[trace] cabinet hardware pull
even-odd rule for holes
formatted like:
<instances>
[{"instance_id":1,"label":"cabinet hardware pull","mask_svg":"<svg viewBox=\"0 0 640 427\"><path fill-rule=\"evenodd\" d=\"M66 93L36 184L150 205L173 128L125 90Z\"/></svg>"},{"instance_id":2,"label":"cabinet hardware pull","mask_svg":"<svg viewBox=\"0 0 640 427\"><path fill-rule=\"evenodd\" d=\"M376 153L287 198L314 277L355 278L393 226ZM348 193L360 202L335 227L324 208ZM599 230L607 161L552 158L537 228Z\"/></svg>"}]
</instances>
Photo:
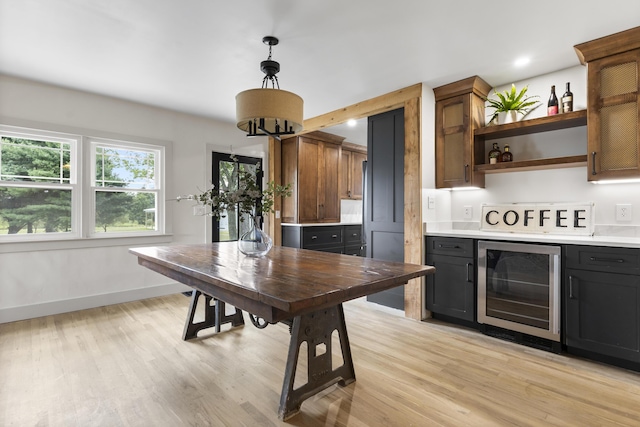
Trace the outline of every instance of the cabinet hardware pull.
<instances>
[{"instance_id":1,"label":"cabinet hardware pull","mask_svg":"<svg viewBox=\"0 0 640 427\"><path fill-rule=\"evenodd\" d=\"M573 276L570 275L569 278L569 299L575 299L575 297L573 293Z\"/></svg>"},{"instance_id":2,"label":"cabinet hardware pull","mask_svg":"<svg viewBox=\"0 0 640 427\"><path fill-rule=\"evenodd\" d=\"M597 174L596 169L596 152L594 151L590 154L592 154L592 175L596 175Z\"/></svg>"},{"instance_id":3,"label":"cabinet hardware pull","mask_svg":"<svg viewBox=\"0 0 640 427\"><path fill-rule=\"evenodd\" d=\"M472 263L467 263L467 276L466 280L467 282L471 282L473 281L469 278L471 277L469 273L470 271L470 267L474 266L473 265Z\"/></svg>"},{"instance_id":4,"label":"cabinet hardware pull","mask_svg":"<svg viewBox=\"0 0 640 427\"><path fill-rule=\"evenodd\" d=\"M358 234L357 233L353 233L352 236L353 237L357 237Z\"/></svg>"},{"instance_id":5,"label":"cabinet hardware pull","mask_svg":"<svg viewBox=\"0 0 640 427\"><path fill-rule=\"evenodd\" d=\"M314 235L312 236L311 237L312 241L313 240L317 239L317 237L318 236Z\"/></svg>"},{"instance_id":6,"label":"cabinet hardware pull","mask_svg":"<svg viewBox=\"0 0 640 427\"><path fill-rule=\"evenodd\" d=\"M610 262L623 263L625 262L624 259L606 258L594 257L590 257L591 262L592 261L601 262Z\"/></svg>"},{"instance_id":7,"label":"cabinet hardware pull","mask_svg":"<svg viewBox=\"0 0 640 427\"><path fill-rule=\"evenodd\" d=\"M464 166L464 181L467 182L468 182L468 172L469 166L470 165L466 164Z\"/></svg>"},{"instance_id":8,"label":"cabinet hardware pull","mask_svg":"<svg viewBox=\"0 0 640 427\"><path fill-rule=\"evenodd\" d=\"M338 237L338 236L334 234L333 236L332 234L332 238L334 238L334 239Z\"/></svg>"},{"instance_id":9,"label":"cabinet hardware pull","mask_svg":"<svg viewBox=\"0 0 640 427\"><path fill-rule=\"evenodd\" d=\"M459 249L461 248L457 245L452 245L438 244L439 248L444 249Z\"/></svg>"}]
</instances>

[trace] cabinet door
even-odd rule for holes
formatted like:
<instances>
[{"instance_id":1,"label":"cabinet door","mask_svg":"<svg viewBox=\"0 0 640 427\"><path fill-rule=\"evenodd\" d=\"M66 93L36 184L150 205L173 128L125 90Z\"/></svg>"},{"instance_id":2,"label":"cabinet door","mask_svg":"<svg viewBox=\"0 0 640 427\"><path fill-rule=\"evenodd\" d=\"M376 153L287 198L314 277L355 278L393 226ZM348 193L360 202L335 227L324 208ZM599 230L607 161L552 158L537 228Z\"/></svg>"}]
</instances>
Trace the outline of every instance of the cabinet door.
<instances>
[{"instance_id":1,"label":"cabinet door","mask_svg":"<svg viewBox=\"0 0 640 427\"><path fill-rule=\"evenodd\" d=\"M320 169L319 165L322 154L322 145L320 141L308 138L300 137L298 149L298 163L297 167L298 185L297 191L298 203L298 219L300 223L309 222L317 222L319 219L319 209L320 201L319 195Z\"/></svg>"},{"instance_id":2,"label":"cabinet door","mask_svg":"<svg viewBox=\"0 0 640 427\"><path fill-rule=\"evenodd\" d=\"M594 181L605 179L618 179L640 177L640 61L640 48L594 61L588 64L588 86L589 90L588 103L588 181Z\"/></svg>"},{"instance_id":3,"label":"cabinet door","mask_svg":"<svg viewBox=\"0 0 640 427\"><path fill-rule=\"evenodd\" d=\"M427 264L436 267L436 274L427 276L426 287L426 303L427 309L433 312L469 321L474 322L476 317L474 264L471 258L467 258L438 255L429 255L427 259Z\"/></svg>"},{"instance_id":4,"label":"cabinet door","mask_svg":"<svg viewBox=\"0 0 640 427\"><path fill-rule=\"evenodd\" d=\"M351 195L351 186L350 184L352 180L351 176L352 168L352 157L353 153L352 151L343 149L341 157L341 170L339 192L340 199L349 199Z\"/></svg>"},{"instance_id":5,"label":"cabinet door","mask_svg":"<svg viewBox=\"0 0 640 427\"><path fill-rule=\"evenodd\" d=\"M367 160L367 154L357 152L353 152L351 160L351 175L350 173L351 181L351 191L350 198L357 200L362 200L363 196L363 171L362 166L363 162Z\"/></svg>"},{"instance_id":6,"label":"cabinet door","mask_svg":"<svg viewBox=\"0 0 640 427\"><path fill-rule=\"evenodd\" d=\"M565 344L570 348L575 348L635 362L640 362L640 277L636 276L579 270L567 269L564 286L565 322Z\"/></svg>"},{"instance_id":7,"label":"cabinet door","mask_svg":"<svg viewBox=\"0 0 640 427\"><path fill-rule=\"evenodd\" d=\"M317 187L319 196L318 219L325 222L340 222L340 208L339 185L341 151L341 146L336 144L328 143L322 143L322 155L320 159Z\"/></svg>"},{"instance_id":8,"label":"cabinet door","mask_svg":"<svg viewBox=\"0 0 640 427\"><path fill-rule=\"evenodd\" d=\"M470 186L484 186L483 175L477 174L474 170L474 151L472 122L470 117L472 97L478 98L471 94L466 94L436 102L436 188L448 188ZM484 147L478 146L479 150L484 154ZM482 159L478 159L478 163L482 163Z\"/></svg>"}]
</instances>

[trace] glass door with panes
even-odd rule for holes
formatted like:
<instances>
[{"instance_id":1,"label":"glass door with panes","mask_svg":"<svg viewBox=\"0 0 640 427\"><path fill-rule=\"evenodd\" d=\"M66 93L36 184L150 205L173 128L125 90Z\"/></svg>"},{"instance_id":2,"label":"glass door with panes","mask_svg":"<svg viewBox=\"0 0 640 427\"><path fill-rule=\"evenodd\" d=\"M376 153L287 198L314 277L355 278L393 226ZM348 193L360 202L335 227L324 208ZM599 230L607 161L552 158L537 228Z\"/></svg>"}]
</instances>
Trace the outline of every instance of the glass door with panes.
<instances>
[{"instance_id":1,"label":"glass door with panes","mask_svg":"<svg viewBox=\"0 0 640 427\"><path fill-rule=\"evenodd\" d=\"M238 189L239 183L239 171L244 170L248 171L257 176L257 184L261 186L263 173L261 167L261 159L257 158L220 153L214 152L212 160L212 181L216 188L222 191L233 191ZM212 231L212 242L229 241L235 241L250 229L251 225L251 218L245 213L241 219L237 207L229 207L225 213L221 218L212 217L213 224Z\"/></svg>"}]
</instances>

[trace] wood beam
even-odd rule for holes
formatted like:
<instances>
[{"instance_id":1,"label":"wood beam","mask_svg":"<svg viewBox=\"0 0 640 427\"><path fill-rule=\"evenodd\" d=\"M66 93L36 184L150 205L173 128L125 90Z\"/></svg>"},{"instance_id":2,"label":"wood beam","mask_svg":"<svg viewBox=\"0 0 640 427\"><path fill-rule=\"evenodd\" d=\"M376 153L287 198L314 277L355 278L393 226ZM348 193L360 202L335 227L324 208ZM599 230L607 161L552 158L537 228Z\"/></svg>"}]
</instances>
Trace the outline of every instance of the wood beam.
<instances>
[{"instance_id":1,"label":"wood beam","mask_svg":"<svg viewBox=\"0 0 640 427\"><path fill-rule=\"evenodd\" d=\"M404 107L405 111L405 226L405 262L420 264L424 262L421 202L422 181L421 162L421 115L422 83L414 85L334 111L305 120L302 134L325 129L345 122L350 119L358 119ZM405 286L405 316L417 320L422 319L423 291L422 279L414 279ZM270 180L277 178L271 171L279 171L280 159L280 146L270 141L269 147L270 169ZM269 227L270 235L274 237L274 242L281 242L281 224L279 220L273 220L273 228ZM277 158L277 164L271 165L272 159Z\"/></svg>"}]
</instances>

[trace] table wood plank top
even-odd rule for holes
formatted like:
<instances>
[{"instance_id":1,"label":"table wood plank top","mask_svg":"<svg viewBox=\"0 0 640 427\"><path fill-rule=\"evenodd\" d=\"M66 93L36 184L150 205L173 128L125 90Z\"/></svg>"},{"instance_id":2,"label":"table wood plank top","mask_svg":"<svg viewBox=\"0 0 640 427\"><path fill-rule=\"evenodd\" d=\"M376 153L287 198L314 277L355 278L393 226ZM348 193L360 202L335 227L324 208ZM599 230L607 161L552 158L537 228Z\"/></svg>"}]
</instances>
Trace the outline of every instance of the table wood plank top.
<instances>
[{"instance_id":1,"label":"table wood plank top","mask_svg":"<svg viewBox=\"0 0 640 427\"><path fill-rule=\"evenodd\" d=\"M270 322L275 322L401 285L414 278L434 273L436 268L430 266L387 261L308 250L276 246L264 257L257 258L245 256L238 251L236 242L220 242L222 243L178 245L133 248L129 251L138 257L139 264L144 266L261 317Z\"/></svg>"}]
</instances>

